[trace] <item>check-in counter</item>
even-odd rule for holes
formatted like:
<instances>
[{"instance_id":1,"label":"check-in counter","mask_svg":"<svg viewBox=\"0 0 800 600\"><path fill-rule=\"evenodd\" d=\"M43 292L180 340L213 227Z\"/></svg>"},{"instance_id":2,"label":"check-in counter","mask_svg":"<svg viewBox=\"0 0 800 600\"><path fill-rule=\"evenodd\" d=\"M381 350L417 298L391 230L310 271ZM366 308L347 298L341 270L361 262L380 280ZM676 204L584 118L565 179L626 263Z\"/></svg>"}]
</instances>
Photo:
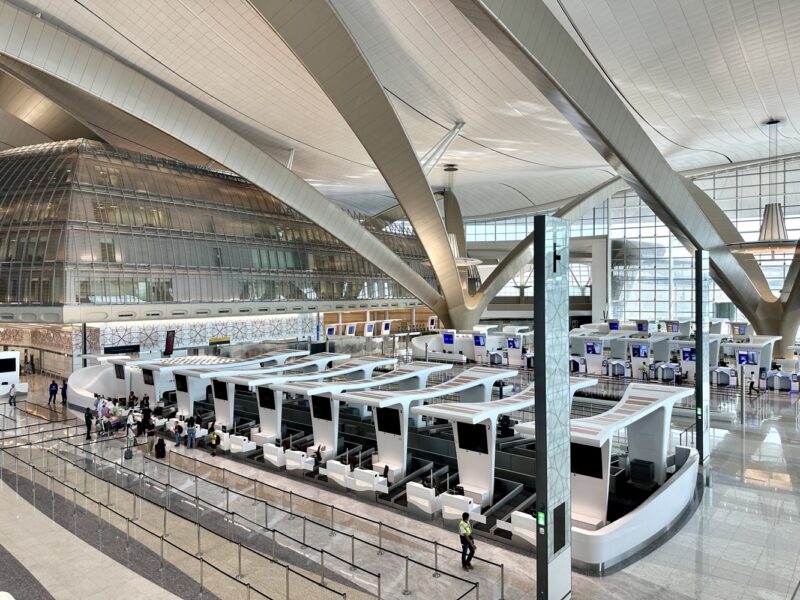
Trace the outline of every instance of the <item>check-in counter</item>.
<instances>
[{"instance_id":1,"label":"check-in counter","mask_svg":"<svg viewBox=\"0 0 800 600\"><path fill-rule=\"evenodd\" d=\"M436 495L436 490L433 488L428 488L417 482L409 482L406 486L406 496L408 509L411 514L425 518L432 519L440 513L442 506L441 501L441 497Z\"/></svg>"},{"instance_id":2,"label":"check-in counter","mask_svg":"<svg viewBox=\"0 0 800 600\"><path fill-rule=\"evenodd\" d=\"M344 464L336 460L329 460L324 468L320 468L320 474L327 476L328 481L335 483L347 489L353 489L353 475L352 475L348 464Z\"/></svg>"},{"instance_id":3,"label":"check-in counter","mask_svg":"<svg viewBox=\"0 0 800 600\"><path fill-rule=\"evenodd\" d=\"M380 476L375 471L366 469L356 468L353 472L353 476L352 489L357 492L375 492L384 493L388 492L387 479Z\"/></svg>"},{"instance_id":4,"label":"check-in counter","mask_svg":"<svg viewBox=\"0 0 800 600\"><path fill-rule=\"evenodd\" d=\"M481 515L481 505L475 503L472 498L466 495L462 496L449 493L444 493L439 495L441 502L442 518L446 520L460 520L465 512L470 514L470 518L479 522L486 520Z\"/></svg>"},{"instance_id":5,"label":"check-in counter","mask_svg":"<svg viewBox=\"0 0 800 600\"><path fill-rule=\"evenodd\" d=\"M263 454L265 462L269 463L278 468L282 468L286 466L286 458L284 449L280 446L270 443L265 443L263 446Z\"/></svg>"},{"instance_id":6,"label":"check-in counter","mask_svg":"<svg viewBox=\"0 0 800 600\"><path fill-rule=\"evenodd\" d=\"M311 471L314 467L314 458L308 456L305 452L294 450L286 450L284 454L285 456L285 466L286 470L298 470Z\"/></svg>"},{"instance_id":7,"label":"check-in counter","mask_svg":"<svg viewBox=\"0 0 800 600\"><path fill-rule=\"evenodd\" d=\"M256 449L256 444L244 436L238 435L230 435L230 453L237 453L248 452Z\"/></svg>"}]
</instances>

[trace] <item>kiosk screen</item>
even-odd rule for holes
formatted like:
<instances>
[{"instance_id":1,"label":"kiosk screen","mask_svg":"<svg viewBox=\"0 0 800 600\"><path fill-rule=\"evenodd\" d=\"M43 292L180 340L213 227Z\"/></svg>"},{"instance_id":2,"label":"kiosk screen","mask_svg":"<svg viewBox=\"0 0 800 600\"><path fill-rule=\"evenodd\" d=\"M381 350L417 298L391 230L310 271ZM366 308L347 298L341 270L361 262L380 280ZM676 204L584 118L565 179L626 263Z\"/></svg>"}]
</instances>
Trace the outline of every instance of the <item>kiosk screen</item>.
<instances>
[{"instance_id":1,"label":"kiosk screen","mask_svg":"<svg viewBox=\"0 0 800 600\"><path fill-rule=\"evenodd\" d=\"M617 321L612 321L608 323L609 329L610 330L619 330L619 322Z\"/></svg>"},{"instance_id":2,"label":"kiosk screen","mask_svg":"<svg viewBox=\"0 0 800 600\"><path fill-rule=\"evenodd\" d=\"M647 332L648 330L648 323L644 322L637 322L637 331L640 332Z\"/></svg>"},{"instance_id":3,"label":"kiosk screen","mask_svg":"<svg viewBox=\"0 0 800 600\"><path fill-rule=\"evenodd\" d=\"M146 385L154 385L154 381L153 374L152 370L146 369L142 369L143 380Z\"/></svg>"},{"instance_id":4,"label":"kiosk screen","mask_svg":"<svg viewBox=\"0 0 800 600\"><path fill-rule=\"evenodd\" d=\"M487 428L481 424L471 424L458 422L457 425L459 448L470 451L486 454L488 453Z\"/></svg>"},{"instance_id":5,"label":"kiosk screen","mask_svg":"<svg viewBox=\"0 0 800 600\"><path fill-rule=\"evenodd\" d=\"M124 365L116 364L114 365L115 373L115 377L120 380L124 380L125 378L125 372Z\"/></svg>"},{"instance_id":6,"label":"kiosk screen","mask_svg":"<svg viewBox=\"0 0 800 600\"><path fill-rule=\"evenodd\" d=\"M227 401L228 399L228 388L226 383L222 381L214 380L213 383L213 394L215 399Z\"/></svg>"},{"instance_id":7,"label":"kiosk screen","mask_svg":"<svg viewBox=\"0 0 800 600\"><path fill-rule=\"evenodd\" d=\"M454 335L451 333L443 333L443 344L446 345L453 345L454 343Z\"/></svg>"},{"instance_id":8,"label":"kiosk screen","mask_svg":"<svg viewBox=\"0 0 800 600\"><path fill-rule=\"evenodd\" d=\"M326 335L329 336L334 336L335 334L336 329L335 326L328 326L326 329Z\"/></svg>"},{"instance_id":9,"label":"kiosk screen","mask_svg":"<svg viewBox=\"0 0 800 600\"><path fill-rule=\"evenodd\" d=\"M738 364L748 364L748 352L744 351L739 351L737 355L738 360Z\"/></svg>"},{"instance_id":10,"label":"kiosk screen","mask_svg":"<svg viewBox=\"0 0 800 600\"><path fill-rule=\"evenodd\" d=\"M333 420L332 419L331 400L326 397L313 395L311 399L312 403L313 417L319 419L329 421Z\"/></svg>"},{"instance_id":11,"label":"kiosk screen","mask_svg":"<svg viewBox=\"0 0 800 600\"><path fill-rule=\"evenodd\" d=\"M188 391L188 384L187 377L184 375L175 374L175 379L176 391L187 393Z\"/></svg>"},{"instance_id":12,"label":"kiosk screen","mask_svg":"<svg viewBox=\"0 0 800 600\"><path fill-rule=\"evenodd\" d=\"M373 333L374 328L374 324L370 323L367 323L365 327L365 331L368 335L369 334Z\"/></svg>"},{"instance_id":13,"label":"kiosk screen","mask_svg":"<svg viewBox=\"0 0 800 600\"><path fill-rule=\"evenodd\" d=\"M389 434L397 435L401 435L401 427L400 410L393 408L376 408L377 424L378 431Z\"/></svg>"},{"instance_id":14,"label":"kiosk screen","mask_svg":"<svg viewBox=\"0 0 800 600\"><path fill-rule=\"evenodd\" d=\"M601 448L575 443L571 443L571 473L602 479L602 453Z\"/></svg>"},{"instance_id":15,"label":"kiosk screen","mask_svg":"<svg viewBox=\"0 0 800 600\"><path fill-rule=\"evenodd\" d=\"M355 332L356 328L355 324L352 324L347 326L347 335L351 336L355 335Z\"/></svg>"},{"instance_id":16,"label":"kiosk screen","mask_svg":"<svg viewBox=\"0 0 800 600\"><path fill-rule=\"evenodd\" d=\"M474 346L477 347L485 347L486 345L486 340L485 336L481 335L475 335L474 338Z\"/></svg>"},{"instance_id":17,"label":"kiosk screen","mask_svg":"<svg viewBox=\"0 0 800 600\"><path fill-rule=\"evenodd\" d=\"M275 403L274 392L272 389L265 387L258 387L258 399L260 408L275 410Z\"/></svg>"}]
</instances>

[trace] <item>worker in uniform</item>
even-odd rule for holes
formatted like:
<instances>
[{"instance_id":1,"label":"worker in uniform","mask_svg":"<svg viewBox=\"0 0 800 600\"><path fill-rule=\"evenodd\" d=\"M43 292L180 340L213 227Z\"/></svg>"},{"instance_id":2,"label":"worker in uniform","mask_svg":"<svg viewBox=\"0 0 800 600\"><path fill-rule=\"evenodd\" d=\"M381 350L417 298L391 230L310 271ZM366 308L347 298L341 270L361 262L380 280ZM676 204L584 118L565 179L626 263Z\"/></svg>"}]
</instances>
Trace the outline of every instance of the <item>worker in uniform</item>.
<instances>
[{"instance_id":1,"label":"worker in uniform","mask_svg":"<svg viewBox=\"0 0 800 600\"><path fill-rule=\"evenodd\" d=\"M462 515L462 519L459 523L459 534L462 547L462 567L466 572L473 569L471 562L475 552L475 544L471 524L469 518L469 514L465 512Z\"/></svg>"}]
</instances>

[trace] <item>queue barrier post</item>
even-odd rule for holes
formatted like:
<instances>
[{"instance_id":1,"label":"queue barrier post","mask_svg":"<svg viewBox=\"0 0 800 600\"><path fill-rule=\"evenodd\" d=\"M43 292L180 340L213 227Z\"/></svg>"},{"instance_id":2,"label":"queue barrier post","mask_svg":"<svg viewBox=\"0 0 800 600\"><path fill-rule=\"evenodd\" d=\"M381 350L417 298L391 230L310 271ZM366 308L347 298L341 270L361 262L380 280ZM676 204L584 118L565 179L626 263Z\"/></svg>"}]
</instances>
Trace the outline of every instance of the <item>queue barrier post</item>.
<instances>
[{"instance_id":1,"label":"queue barrier post","mask_svg":"<svg viewBox=\"0 0 800 600\"><path fill-rule=\"evenodd\" d=\"M405 586L403 591L403 595L410 595L409 582L409 560L407 555L405 558L405 572L404 576L405 582Z\"/></svg>"}]
</instances>

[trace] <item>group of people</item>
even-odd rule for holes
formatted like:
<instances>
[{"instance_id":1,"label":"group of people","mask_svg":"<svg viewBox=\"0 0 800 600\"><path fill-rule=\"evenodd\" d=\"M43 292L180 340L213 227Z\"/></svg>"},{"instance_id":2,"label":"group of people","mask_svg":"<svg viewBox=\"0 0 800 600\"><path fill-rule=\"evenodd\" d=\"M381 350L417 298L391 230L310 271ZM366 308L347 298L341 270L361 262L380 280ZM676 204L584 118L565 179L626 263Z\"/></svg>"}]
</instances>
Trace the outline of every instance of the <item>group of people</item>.
<instances>
[{"instance_id":1,"label":"group of people","mask_svg":"<svg viewBox=\"0 0 800 600\"><path fill-rule=\"evenodd\" d=\"M56 400L59 390L59 386L54 379L51 383L48 389L49 393L48 408L52 402L54 409L56 405ZM67 405L68 387L66 380L62 380L62 385L60 386L61 394L61 405Z\"/></svg>"},{"instance_id":2,"label":"group of people","mask_svg":"<svg viewBox=\"0 0 800 600\"><path fill-rule=\"evenodd\" d=\"M195 448L196 430L196 423L193 415L188 418L186 422L186 439L185 444L187 448ZM181 421L177 421L174 426L175 444L176 447L180 446L184 431L184 429Z\"/></svg>"}]
</instances>

